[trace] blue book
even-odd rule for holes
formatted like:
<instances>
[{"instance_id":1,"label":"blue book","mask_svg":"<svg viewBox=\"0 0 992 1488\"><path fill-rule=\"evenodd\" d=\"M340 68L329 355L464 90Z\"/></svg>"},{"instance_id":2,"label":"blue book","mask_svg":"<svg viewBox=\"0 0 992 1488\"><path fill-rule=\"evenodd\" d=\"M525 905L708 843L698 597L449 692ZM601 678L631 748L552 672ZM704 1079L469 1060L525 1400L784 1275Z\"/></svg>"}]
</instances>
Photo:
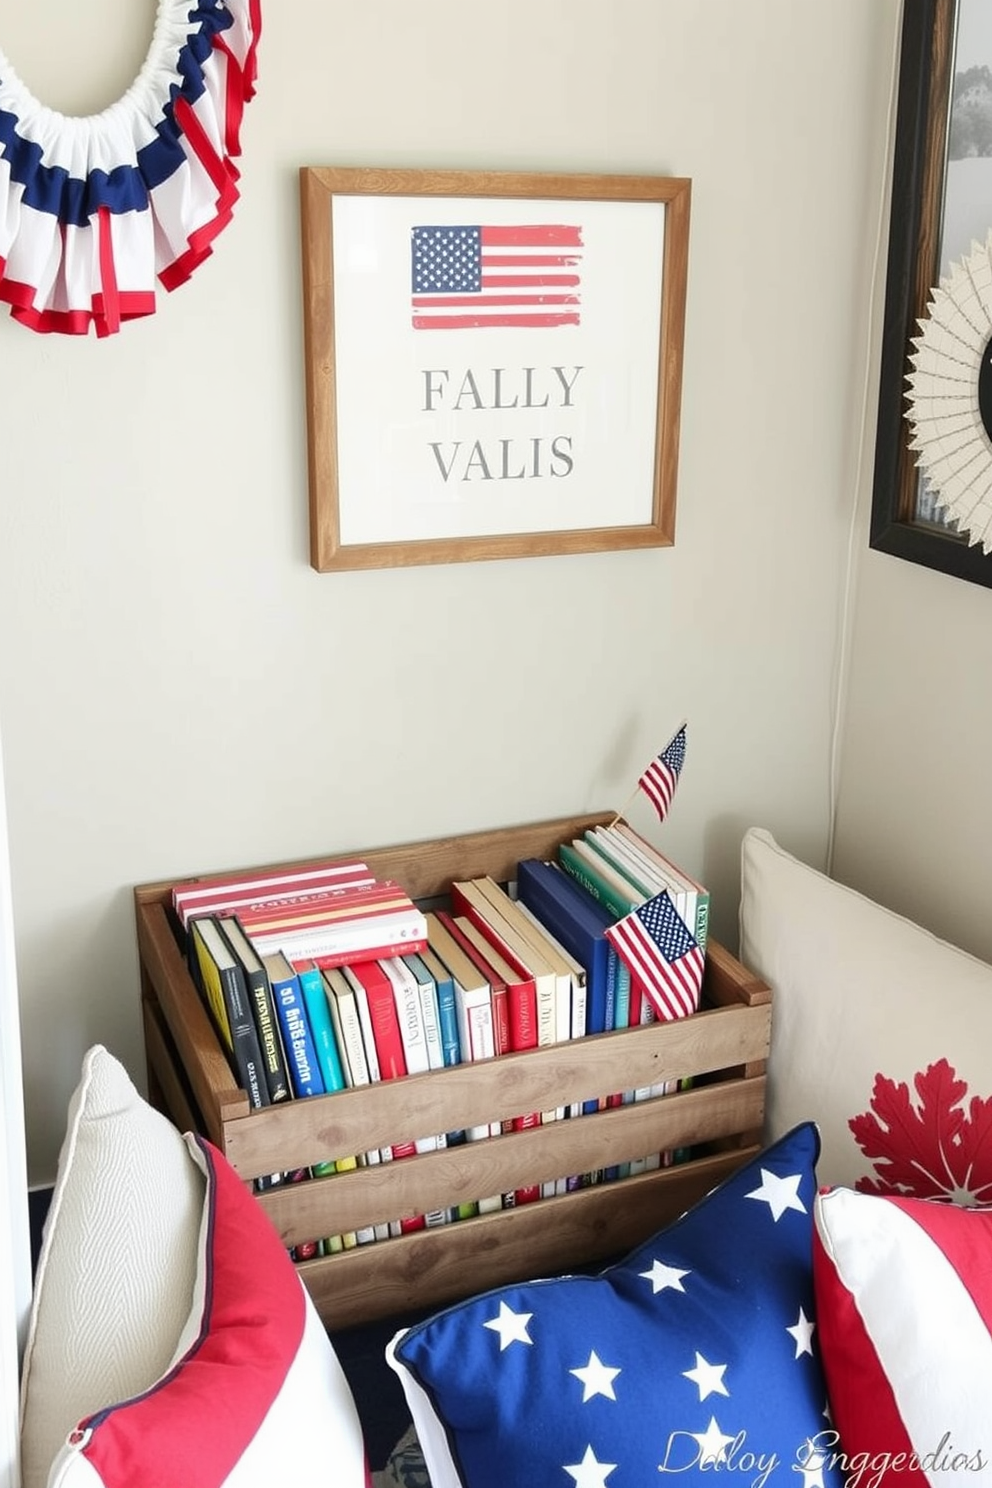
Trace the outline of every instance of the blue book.
<instances>
[{"instance_id":1,"label":"blue book","mask_svg":"<svg viewBox=\"0 0 992 1488\"><path fill-rule=\"evenodd\" d=\"M415 956L411 956L405 959L420 962L426 973L433 979L436 994L440 1035L444 1066L447 1067L461 1063L461 1050L458 1029L454 978L440 958L428 947ZM448 1147L458 1145L466 1141L466 1133L463 1128L446 1133Z\"/></svg>"},{"instance_id":2,"label":"blue book","mask_svg":"<svg viewBox=\"0 0 992 1488\"><path fill-rule=\"evenodd\" d=\"M526 859L519 862L517 873L518 896L585 969L587 976L587 1003L586 1032L593 1035L613 1028L618 959L603 931L614 922L614 916L596 901L561 869L537 859Z\"/></svg>"},{"instance_id":3,"label":"blue book","mask_svg":"<svg viewBox=\"0 0 992 1488\"><path fill-rule=\"evenodd\" d=\"M335 1033L331 1019L321 970L311 959L295 965L320 1072L325 1092L329 1093L343 1089L346 1085Z\"/></svg>"},{"instance_id":4,"label":"blue book","mask_svg":"<svg viewBox=\"0 0 992 1488\"><path fill-rule=\"evenodd\" d=\"M427 947L419 953L419 958L435 981L442 1049L445 1067L461 1063L461 1053L457 1019L454 980L446 965Z\"/></svg>"},{"instance_id":5,"label":"blue book","mask_svg":"<svg viewBox=\"0 0 992 1488\"><path fill-rule=\"evenodd\" d=\"M279 952L263 957L278 1015L295 1095L301 1097L324 1094L324 1089L316 1049L308 1021L298 976L283 953Z\"/></svg>"}]
</instances>

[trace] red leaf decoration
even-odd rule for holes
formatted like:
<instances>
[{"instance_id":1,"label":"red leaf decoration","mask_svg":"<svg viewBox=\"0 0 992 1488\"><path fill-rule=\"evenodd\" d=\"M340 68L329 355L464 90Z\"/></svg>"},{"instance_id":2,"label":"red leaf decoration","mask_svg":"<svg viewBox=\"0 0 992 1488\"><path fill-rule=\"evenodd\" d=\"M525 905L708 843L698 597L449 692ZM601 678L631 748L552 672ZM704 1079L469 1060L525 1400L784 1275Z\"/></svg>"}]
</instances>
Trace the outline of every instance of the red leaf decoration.
<instances>
[{"instance_id":1,"label":"red leaf decoration","mask_svg":"<svg viewBox=\"0 0 992 1488\"><path fill-rule=\"evenodd\" d=\"M878 1178L862 1178L855 1184L859 1191L881 1195L899 1195L938 1199L973 1205L992 1203L992 1099L973 1097L964 1105L969 1089L946 1059L941 1059L914 1076L915 1102L906 1083L897 1083L878 1072L875 1078L870 1111L851 1119L848 1124L863 1154L872 1161Z\"/></svg>"}]
</instances>

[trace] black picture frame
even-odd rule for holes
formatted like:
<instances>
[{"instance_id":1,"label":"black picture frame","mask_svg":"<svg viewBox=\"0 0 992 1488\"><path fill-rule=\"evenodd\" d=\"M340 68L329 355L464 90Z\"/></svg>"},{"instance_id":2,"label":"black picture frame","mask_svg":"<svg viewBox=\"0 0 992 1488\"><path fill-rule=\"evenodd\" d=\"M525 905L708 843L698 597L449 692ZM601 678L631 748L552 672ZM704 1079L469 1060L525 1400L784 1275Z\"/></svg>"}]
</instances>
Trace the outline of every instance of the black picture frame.
<instances>
[{"instance_id":1,"label":"black picture frame","mask_svg":"<svg viewBox=\"0 0 992 1488\"><path fill-rule=\"evenodd\" d=\"M958 0L904 0L892 180L892 192L869 547L976 584L992 587L992 559L953 530L922 521L917 516L918 471L909 444L910 431L906 416L906 376L910 369L911 344L939 276L942 211Z\"/></svg>"}]
</instances>

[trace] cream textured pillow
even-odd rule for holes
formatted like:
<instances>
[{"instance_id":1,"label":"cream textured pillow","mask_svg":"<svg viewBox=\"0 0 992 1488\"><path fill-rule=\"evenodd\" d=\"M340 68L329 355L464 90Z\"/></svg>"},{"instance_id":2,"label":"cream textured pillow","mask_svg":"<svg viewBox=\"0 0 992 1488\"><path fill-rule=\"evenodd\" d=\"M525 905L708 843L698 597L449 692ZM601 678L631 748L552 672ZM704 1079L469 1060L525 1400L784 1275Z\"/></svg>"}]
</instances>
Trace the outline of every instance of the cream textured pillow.
<instances>
[{"instance_id":1,"label":"cream textured pillow","mask_svg":"<svg viewBox=\"0 0 992 1488\"><path fill-rule=\"evenodd\" d=\"M822 1150L817 1170L820 1184L845 1186L880 1194L992 1203L992 1148L985 1137L992 1108L992 968L792 857L765 830L750 829L742 845L741 958L746 966L770 984L773 996L767 1134L772 1141L803 1120L814 1120L821 1130Z\"/></svg>"},{"instance_id":2,"label":"cream textured pillow","mask_svg":"<svg viewBox=\"0 0 992 1488\"><path fill-rule=\"evenodd\" d=\"M153 1387L82 1418L68 1436L49 1474L48 1488L350 1488L371 1488L361 1427L350 1388L327 1333L274 1225L221 1152L200 1136L187 1135L190 1154L206 1177L195 1286L174 1358Z\"/></svg>"},{"instance_id":3,"label":"cream textured pillow","mask_svg":"<svg viewBox=\"0 0 992 1488\"><path fill-rule=\"evenodd\" d=\"M84 1415L149 1387L169 1365L190 1311L196 1273L198 1237L206 1182L178 1131L141 1098L121 1064L100 1045L85 1055L80 1083L73 1096L39 1260L22 1376L21 1435L23 1488L44 1488L52 1462L69 1431Z\"/></svg>"}]
</instances>

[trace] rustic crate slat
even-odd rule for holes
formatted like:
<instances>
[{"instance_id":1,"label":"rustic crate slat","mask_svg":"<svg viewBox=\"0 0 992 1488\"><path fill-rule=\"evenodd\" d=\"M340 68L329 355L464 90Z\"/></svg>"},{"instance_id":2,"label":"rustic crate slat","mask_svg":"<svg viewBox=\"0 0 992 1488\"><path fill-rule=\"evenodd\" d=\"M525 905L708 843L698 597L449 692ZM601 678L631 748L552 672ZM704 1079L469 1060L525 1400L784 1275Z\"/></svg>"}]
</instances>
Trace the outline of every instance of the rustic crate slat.
<instances>
[{"instance_id":1,"label":"rustic crate slat","mask_svg":"<svg viewBox=\"0 0 992 1488\"><path fill-rule=\"evenodd\" d=\"M658 1188L656 1173L624 1179L621 1192L610 1184L437 1228L358 1248L331 1258L304 1262L299 1270L327 1326L338 1329L452 1303L474 1292L526 1278L557 1274L622 1256L691 1206L760 1150L754 1145L683 1164L666 1171L664 1188Z\"/></svg>"}]
</instances>

